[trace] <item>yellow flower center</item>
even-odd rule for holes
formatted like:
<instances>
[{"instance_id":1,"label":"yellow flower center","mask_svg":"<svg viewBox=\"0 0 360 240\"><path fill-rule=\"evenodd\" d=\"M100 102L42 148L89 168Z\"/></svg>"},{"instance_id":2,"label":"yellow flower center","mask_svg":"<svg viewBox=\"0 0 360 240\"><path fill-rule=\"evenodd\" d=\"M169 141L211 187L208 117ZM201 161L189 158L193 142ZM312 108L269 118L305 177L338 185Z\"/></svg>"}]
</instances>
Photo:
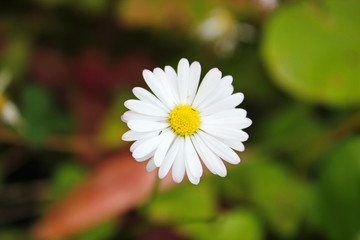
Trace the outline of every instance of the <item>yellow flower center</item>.
<instances>
[{"instance_id":1,"label":"yellow flower center","mask_svg":"<svg viewBox=\"0 0 360 240\"><path fill-rule=\"evenodd\" d=\"M201 123L200 116L198 110L197 110L193 108L189 105L180 105L176 107L175 107L169 115L169 120L170 126L175 133L181 136L191 135L195 133L199 128Z\"/></svg>"},{"instance_id":2,"label":"yellow flower center","mask_svg":"<svg viewBox=\"0 0 360 240\"><path fill-rule=\"evenodd\" d=\"M0 110L2 110L6 102L6 98L2 95L0 95Z\"/></svg>"}]
</instances>

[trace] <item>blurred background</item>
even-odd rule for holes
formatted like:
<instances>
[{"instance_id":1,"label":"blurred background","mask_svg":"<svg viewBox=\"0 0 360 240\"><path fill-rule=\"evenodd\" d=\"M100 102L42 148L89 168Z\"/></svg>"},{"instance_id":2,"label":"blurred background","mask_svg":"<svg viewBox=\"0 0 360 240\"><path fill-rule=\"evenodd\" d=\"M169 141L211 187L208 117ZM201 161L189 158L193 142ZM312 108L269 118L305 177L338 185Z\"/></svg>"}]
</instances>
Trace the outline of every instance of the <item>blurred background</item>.
<instances>
[{"instance_id":1,"label":"blurred background","mask_svg":"<svg viewBox=\"0 0 360 240\"><path fill-rule=\"evenodd\" d=\"M197 1L189 0L9 0L0 2L0 240L42 239L101 240L121 239L218 240L226 239L259 240L265 239L360 240L360 0L201 0ZM240 106L247 110L253 124L247 131L250 135L245 152L240 154L243 163L236 166L228 166L228 176L224 178L210 175L204 176L198 186L191 185L187 180L178 185L164 179L156 195L156 173L146 173L144 164L133 161L128 151L129 145L120 139L127 127L119 118L125 110L122 102L133 97L131 90L134 86L144 86L141 70L168 65L175 67L182 56L202 64L203 73L217 66L223 73L234 77L235 90L245 93L245 102Z\"/></svg>"}]
</instances>

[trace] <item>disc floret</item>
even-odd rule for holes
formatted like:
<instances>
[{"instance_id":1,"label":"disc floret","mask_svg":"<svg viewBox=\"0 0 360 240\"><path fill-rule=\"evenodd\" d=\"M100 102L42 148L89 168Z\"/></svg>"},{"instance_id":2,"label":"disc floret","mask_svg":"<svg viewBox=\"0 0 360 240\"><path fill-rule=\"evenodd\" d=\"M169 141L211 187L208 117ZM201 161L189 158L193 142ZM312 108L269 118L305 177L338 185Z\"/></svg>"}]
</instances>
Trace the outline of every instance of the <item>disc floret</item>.
<instances>
[{"instance_id":1,"label":"disc floret","mask_svg":"<svg viewBox=\"0 0 360 240\"><path fill-rule=\"evenodd\" d=\"M170 113L169 116L169 120L170 126L174 132L178 135L183 136L191 135L195 133L195 132L199 130L201 121L199 111L196 109L192 108L192 106L188 105L178 105L180 106L176 106Z\"/></svg>"}]
</instances>

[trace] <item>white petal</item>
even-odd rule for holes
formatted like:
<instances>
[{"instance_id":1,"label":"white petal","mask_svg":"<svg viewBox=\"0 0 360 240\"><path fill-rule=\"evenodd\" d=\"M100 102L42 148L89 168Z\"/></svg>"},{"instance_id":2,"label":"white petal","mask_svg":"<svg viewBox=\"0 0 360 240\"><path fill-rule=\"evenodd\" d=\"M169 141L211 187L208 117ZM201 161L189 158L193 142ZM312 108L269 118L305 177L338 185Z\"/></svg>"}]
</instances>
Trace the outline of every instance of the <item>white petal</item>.
<instances>
[{"instance_id":1,"label":"white petal","mask_svg":"<svg viewBox=\"0 0 360 240\"><path fill-rule=\"evenodd\" d=\"M202 160L206 166L211 172L220 176L225 177L227 173L226 167L220 158L212 152L212 150L207 147L203 141L198 135L199 134L195 134L191 136L192 141L195 147L197 152Z\"/></svg>"},{"instance_id":2,"label":"white petal","mask_svg":"<svg viewBox=\"0 0 360 240\"><path fill-rule=\"evenodd\" d=\"M220 98L218 100L225 98L233 94L234 88L232 84L230 84L230 87L229 85L225 91L224 91L222 96L220 96ZM233 79L232 80L232 76L226 76L222 79L226 79L227 77L231 77L231 83Z\"/></svg>"},{"instance_id":3,"label":"white petal","mask_svg":"<svg viewBox=\"0 0 360 240\"><path fill-rule=\"evenodd\" d=\"M221 141L231 148L238 151L243 151L245 150L245 146L244 145L241 141L229 139L218 139Z\"/></svg>"},{"instance_id":4,"label":"white petal","mask_svg":"<svg viewBox=\"0 0 360 240\"><path fill-rule=\"evenodd\" d=\"M166 121L167 119L167 117L151 116L142 114L132 111L127 111L121 116L121 120L126 123L131 120L144 120L161 121Z\"/></svg>"},{"instance_id":5,"label":"white petal","mask_svg":"<svg viewBox=\"0 0 360 240\"><path fill-rule=\"evenodd\" d=\"M132 130L130 130L128 131L122 135L121 139L125 141L134 141L139 140L145 138L146 138L146 137L149 133L140 132L136 132Z\"/></svg>"},{"instance_id":6,"label":"white petal","mask_svg":"<svg viewBox=\"0 0 360 240\"><path fill-rule=\"evenodd\" d=\"M136 148L142 143L146 140L144 139L140 139L142 140L138 140L132 143L132 145L130 146L130 150L132 153L135 149Z\"/></svg>"},{"instance_id":7,"label":"white petal","mask_svg":"<svg viewBox=\"0 0 360 240\"><path fill-rule=\"evenodd\" d=\"M162 137L160 134L159 136L158 136L148 139L135 148L132 154L133 157L136 158L141 158L145 156L153 151L158 147Z\"/></svg>"},{"instance_id":8,"label":"white petal","mask_svg":"<svg viewBox=\"0 0 360 240\"><path fill-rule=\"evenodd\" d=\"M138 132L137 132L130 130L128 131L122 135L122 140L127 141L135 141L140 139L146 134Z\"/></svg>"},{"instance_id":9,"label":"white petal","mask_svg":"<svg viewBox=\"0 0 360 240\"><path fill-rule=\"evenodd\" d=\"M235 118L233 119L227 119L222 121L224 126L225 125L229 127L229 128L242 129L249 128L247 127L251 126L252 122L249 118L245 118L239 119ZM213 123L216 124L220 124L218 123Z\"/></svg>"},{"instance_id":10,"label":"white petal","mask_svg":"<svg viewBox=\"0 0 360 240\"><path fill-rule=\"evenodd\" d=\"M214 153L224 160L232 164L237 164L241 161L239 157L232 149L222 142L213 137L208 134L201 131L198 131L199 137L204 141L206 145L214 151Z\"/></svg>"},{"instance_id":11,"label":"white petal","mask_svg":"<svg viewBox=\"0 0 360 240\"><path fill-rule=\"evenodd\" d=\"M172 84L168 78L163 70L159 68L155 68L154 71L154 75L160 80L163 87L163 95L165 99L164 101L165 101L170 110L174 108L175 107L177 103L174 97Z\"/></svg>"},{"instance_id":12,"label":"white petal","mask_svg":"<svg viewBox=\"0 0 360 240\"><path fill-rule=\"evenodd\" d=\"M170 107L166 101L167 97L166 99L165 95L164 95L166 91L163 86L162 83L161 79L158 79L153 72L152 72L148 70L144 70L143 72L143 76L145 81L152 91L161 101L164 104L170 108Z\"/></svg>"},{"instance_id":13,"label":"white petal","mask_svg":"<svg viewBox=\"0 0 360 240\"><path fill-rule=\"evenodd\" d=\"M248 127L252 125L252 120L248 118L245 118L241 123L243 129Z\"/></svg>"},{"instance_id":14,"label":"white petal","mask_svg":"<svg viewBox=\"0 0 360 240\"><path fill-rule=\"evenodd\" d=\"M153 138L159 135L159 131L156 131L152 132L146 133L146 136L145 137L134 142L130 147L130 150L132 153L135 149L136 148L148 139Z\"/></svg>"},{"instance_id":15,"label":"white petal","mask_svg":"<svg viewBox=\"0 0 360 240\"><path fill-rule=\"evenodd\" d=\"M151 93L145 89L140 87L134 87L133 90L134 95L140 100L144 102L147 102L152 104L159 108L164 110L165 112L169 110L162 102Z\"/></svg>"},{"instance_id":16,"label":"white petal","mask_svg":"<svg viewBox=\"0 0 360 240\"><path fill-rule=\"evenodd\" d=\"M193 62L190 67L189 80L189 85L188 92L187 97L188 95L187 102L188 104L192 104L196 94L198 87L200 79L201 71L201 66L199 62Z\"/></svg>"},{"instance_id":17,"label":"white petal","mask_svg":"<svg viewBox=\"0 0 360 240\"><path fill-rule=\"evenodd\" d=\"M231 84L225 91L223 96L222 97L224 98L229 96L233 94L234 90L234 88Z\"/></svg>"},{"instance_id":18,"label":"white petal","mask_svg":"<svg viewBox=\"0 0 360 240\"><path fill-rule=\"evenodd\" d=\"M187 175L190 182L195 185L198 185L200 181L200 177L197 177L199 178L192 176L189 172L187 168L186 172L187 170Z\"/></svg>"},{"instance_id":19,"label":"white petal","mask_svg":"<svg viewBox=\"0 0 360 240\"><path fill-rule=\"evenodd\" d=\"M169 148L173 142L173 141L176 136L173 131L169 129L165 129L162 134L163 138L161 141L161 143L155 152L154 156L154 160L155 164L157 167L161 166L162 163L169 149Z\"/></svg>"},{"instance_id":20,"label":"white petal","mask_svg":"<svg viewBox=\"0 0 360 240\"><path fill-rule=\"evenodd\" d=\"M221 111L214 113L210 115L206 116L206 118L233 118L237 117L239 118L246 117L247 111L241 108L233 108L231 109L225 109Z\"/></svg>"},{"instance_id":21,"label":"white petal","mask_svg":"<svg viewBox=\"0 0 360 240\"><path fill-rule=\"evenodd\" d=\"M201 126L201 129L207 133L220 138L230 139L237 140L244 142L244 141L248 140L249 137L247 133L241 130L235 129L236 128L231 128L227 126L216 125L208 124L203 123Z\"/></svg>"},{"instance_id":22,"label":"white petal","mask_svg":"<svg viewBox=\"0 0 360 240\"><path fill-rule=\"evenodd\" d=\"M202 120L208 119L210 120L214 119L215 120L219 120L227 118L245 118L247 113L246 110L240 108L236 108L234 109L226 109L215 113L207 116L202 116Z\"/></svg>"},{"instance_id":23,"label":"white petal","mask_svg":"<svg viewBox=\"0 0 360 240\"><path fill-rule=\"evenodd\" d=\"M233 128L239 130L249 127L252 123L252 121L248 118L223 118L225 119L209 120L202 120L204 126L205 125L210 125L214 127L218 127L223 128L225 125L226 127L227 128Z\"/></svg>"},{"instance_id":24,"label":"white petal","mask_svg":"<svg viewBox=\"0 0 360 240\"><path fill-rule=\"evenodd\" d=\"M136 161L138 162L142 162L148 160L153 157L155 151L152 151L152 152L148 154L143 157L139 158L135 158Z\"/></svg>"},{"instance_id":25,"label":"white petal","mask_svg":"<svg viewBox=\"0 0 360 240\"><path fill-rule=\"evenodd\" d=\"M227 82L231 85L233 81L233 77L231 75L227 75L223 77L222 80L223 81Z\"/></svg>"},{"instance_id":26,"label":"white petal","mask_svg":"<svg viewBox=\"0 0 360 240\"><path fill-rule=\"evenodd\" d=\"M216 89L220 82L221 76L221 72L216 68L212 69L205 75L205 76L202 82L201 83L197 93L194 100L193 105L196 108L202 101L206 99L213 90Z\"/></svg>"},{"instance_id":27,"label":"white petal","mask_svg":"<svg viewBox=\"0 0 360 240\"><path fill-rule=\"evenodd\" d=\"M202 101L198 106L199 109L203 109L212 104L219 101L219 100L223 99L226 93L225 92L230 86L231 88L232 78L231 76L227 76L225 77L219 81L219 84L217 88L213 89L213 91L209 94L207 98Z\"/></svg>"},{"instance_id":28,"label":"white petal","mask_svg":"<svg viewBox=\"0 0 360 240\"><path fill-rule=\"evenodd\" d=\"M148 162L146 168L147 172L150 172L156 169L156 167L154 163L154 159L152 157Z\"/></svg>"},{"instance_id":29,"label":"white petal","mask_svg":"<svg viewBox=\"0 0 360 240\"><path fill-rule=\"evenodd\" d=\"M132 120L127 123L129 128L134 131L139 132L147 132L161 130L166 128L170 125L168 123L162 122L157 122L145 120Z\"/></svg>"},{"instance_id":30,"label":"white petal","mask_svg":"<svg viewBox=\"0 0 360 240\"><path fill-rule=\"evenodd\" d=\"M165 73L170 84L172 90L172 94L174 98L176 104L177 106L180 102L179 94L178 89L177 83L178 79L178 77L175 71L172 67L168 66L166 66L165 69Z\"/></svg>"},{"instance_id":31,"label":"white petal","mask_svg":"<svg viewBox=\"0 0 360 240\"><path fill-rule=\"evenodd\" d=\"M206 116L205 116L201 118L202 122L209 124L217 124L229 126L227 124L235 125L239 125L246 126L250 124L251 120L245 117L236 117L238 116L230 117L222 117L220 116L214 117L212 115Z\"/></svg>"},{"instance_id":32,"label":"white petal","mask_svg":"<svg viewBox=\"0 0 360 240\"><path fill-rule=\"evenodd\" d=\"M189 63L187 59L183 58L179 62L177 71L178 75L178 87L180 99L180 103L185 104L187 103L187 99L189 84Z\"/></svg>"},{"instance_id":33,"label":"white petal","mask_svg":"<svg viewBox=\"0 0 360 240\"><path fill-rule=\"evenodd\" d=\"M249 119L245 117L219 117L215 118L210 116L204 116L206 117L202 118L202 122L206 123L207 124L215 124L228 126L228 124L235 125L248 125L250 119Z\"/></svg>"},{"instance_id":34,"label":"white petal","mask_svg":"<svg viewBox=\"0 0 360 240\"><path fill-rule=\"evenodd\" d=\"M176 157L178 153L181 142L180 138L178 137L176 137L168 152L167 153L165 158L163 162L160 167L158 174L160 179L163 179L168 173L170 169L173 164Z\"/></svg>"},{"instance_id":35,"label":"white petal","mask_svg":"<svg viewBox=\"0 0 360 240\"><path fill-rule=\"evenodd\" d=\"M124 102L125 107L126 107L131 110L138 113L147 115L152 116L167 117L168 115L168 113L162 109L148 102L145 102L137 100L128 100Z\"/></svg>"},{"instance_id":36,"label":"white petal","mask_svg":"<svg viewBox=\"0 0 360 240\"><path fill-rule=\"evenodd\" d=\"M12 126L19 125L21 121L21 118L18 109L15 104L7 100L3 107L2 112L2 117L3 121Z\"/></svg>"},{"instance_id":37,"label":"white petal","mask_svg":"<svg viewBox=\"0 0 360 240\"><path fill-rule=\"evenodd\" d=\"M217 112L222 111L226 109L234 108L240 104L243 100L244 99L244 95L241 93L236 93L222 100L203 109L199 108L200 111L202 115L209 115Z\"/></svg>"},{"instance_id":38,"label":"white petal","mask_svg":"<svg viewBox=\"0 0 360 240\"><path fill-rule=\"evenodd\" d=\"M196 178L200 178L202 176L203 172L201 164L198 156L196 152L189 136L186 136L185 139L185 147L184 152L186 169L189 171L192 176Z\"/></svg>"},{"instance_id":39,"label":"white petal","mask_svg":"<svg viewBox=\"0 0 360 240\"><path fill-rule=\"evenodd\" d=\"M185 173L184 151L184 138L182 137L178 139L180 143L180 144L178 153L173 164L172 171L172 176L174 181L178 183L179 183L183 180Z\"/></svg>"}]
</instances>

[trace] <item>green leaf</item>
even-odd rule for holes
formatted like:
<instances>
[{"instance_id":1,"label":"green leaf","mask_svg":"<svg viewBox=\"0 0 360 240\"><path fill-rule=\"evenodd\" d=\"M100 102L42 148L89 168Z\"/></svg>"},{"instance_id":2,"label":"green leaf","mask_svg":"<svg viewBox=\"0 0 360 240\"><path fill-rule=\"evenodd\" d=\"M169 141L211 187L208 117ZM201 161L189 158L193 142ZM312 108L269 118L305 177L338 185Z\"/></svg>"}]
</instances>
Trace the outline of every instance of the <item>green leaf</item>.
<instances>
[{"instance_id":1,"label":"green leaf","mask_svg":"<svg viewBox=\"0 0 360 240\"><path fill-rule=\"evenodd\" d=\"M266 26L263 47L263 55L274 80L278 86L300 99L311 102L337 106L360 105L360 99L359 89L360 85L360 33L359 29L360 21L360 1L354 0L324 0L320 1L298 1L297 3L285 5L275 13Z\"/></svg>"},{"instance_id":2,"label":"green leaf","mask_svg":"<svg viewBox=\"0 0 360 240\"><path fill-rule=\"evenodd\" d=\"M89 13L93 13L97 14L98 13L102 13L106 8L108 4L108 1L106 0L81 0L77 1L72 1L71 3L83 10L84 10Z\"/></svg>"},{"instance_id":3,"label":"green leaf","mask_svg":"<svg viewBox=\"0 0 360 240\"><path fill-rule=\"evenodd\" d=\"M122 144L127 144L121 140L121 136L127 131L129 130L127 126L120 118L123 113L129 110L125 108L124 103L127 99L131 98L130 91L126 93L122 93L117 96L113 102L113 103L105 117L100 127L98 135L98 139L100 143L106 147L118 147Z\"/></svg>"},{"instance_id":4,"label":"green leaf","mask_svg":"<svg viewBox=\"0 0 360 240\"><path fill-rule=\"evenodd\" d=\"M228 197L233 200L244 201L248 202L255 207L259 214L279 236L286 237L290 237L295 236L299 228L300 224L305 217L309 203L309 192L306 184L291 174L288 169L273 161L266 160L268 157L258 154L244 163L239 167L235 167L229 171L228 177L228 181L224 182L224 190Z\"/></svg>"},{"instance_id":5,"label":"green leaf","mask_svg":"<svg viewBox=\"0 0 360 240\"><path fill-rule=\"evenodd\" d=\"M201 223L185 224L181 226L178 226L179 231L186 235L191 237L192 239L203 240L209 239L216 240L240 239L245 240L259 240L263 239L264 232L262 226L257 218L253 212L247 209L235 209L226 213L214 222L206 223Z\"/></svg>"},{"instance_id":6,"label":"green leaf","mask_svg":"<svg viewBox=\"0 0 360 240\"><path fill-rule=\"evenodd\" d=\"M264 235L262 227L259 222L254 213L249 210L241 209L237 209L239 210L234 210L225 215L223 219L220 220L217 227L218 239L221 240L235 239L250 240L259 240L263 239L263 235Z\"/></svg>"},{"instance_id":7,"label":"green leaf","mask_svg":"<svg viewBox=\"0 0 360 240\"><path fill-rule=\"evenodd\" d=\"M50 134L51 130L52 120L49 116L49 112L51 112L52 104L50 101L50 96L43 90L34 86L24 87L23 98L23 106L22 108L23 112L23 116L26 122L24 136L27 141L34 146L38 146L42 144Z\"/></svg>"},{"instance_id":8,"label":"green leaf","mask_svg":"<svg viewBox=\"0 0 360 240\"><path fill-rule=\"evenodd\" d=\"M278 104L276 101L278 97L274 87L268 79L268 75L264 68L262 61L258 53L258 48L253 46L242 46L241 50L241 54L234 54L233 57L216 62L214 65L219 66L219 69L221 69L224 75L230 74L234 77L233 84L236 93L238 91L246 93L246 102L256 103L258 108L263 108L263 111L265 111L274 103Z\"/></svg>"},{"instance_id":9,"label":"green leaf","mask_svg":"<svg viewBox=\"0 0 360 240\"><path fill-rule=\"evenodd\" d=\"M177 188L159 195L156 198L150 205L148 209L148 215L155 221L163 223L178 222L186 223L188 221L206 221L214 217L216 210L216 195L213 186L207 181L204 180L200 185L196 186L188 184L180 186Z\"/></svg>"},{"instance_id":10,"label":"green leaf","mask_svg":"<svg viewBox=\"0 0 360 240\"><path fill-rule=\"evenodd\" d=\"M287 154L291 157L295 157L300 162L304 153L303 149L310 149L313 145L325 131L324 123L320 121L315 114L315 113L311 108L301 105L292 104L275 112L261 122L257 131L261 146L268 150L274 151L281 154Z\"/></svg>"},{"instance_id":11,"label":"green leaf","mask_svg":"<svg viewBox=\"0 0 360 240\"><path fill-rule=\"evenodd\" d=\"M139 26L169 28L173 26L177 27L178 31L192 31L188 28L192 25L194 26L202 20L205 19L214 8L218 8L224 5L224 1L210 0L204 1L206 0L191 1L193 0L177 1L155 0L152 1L140 0L135 1L131 0L124 0L119 2L117 15L120 17L123 22L132 26Z\"/></svg>"},{"instance_id":12,"label":"green leaf","mask_svg":"<svg viewBox=\"0 0 360 240\"><path fill-rule=\"evenodd\" d=\"M91 14L95 14L102 13L106 8L108 4L108 0L80 0L76 1L66 0L32 0L44 6L49 7L58 7L64 5L66 6L75 7L81 10Z\"/></svg>"},{"instance_id":13,"label":"green leaf","mask_svg":"<svg viewBox=\"0 0 360 240\"><path fill-rule=\"evenodd\" d=\"M71 240L104 240L113 239L112 237L115 235L118 230L117 226L116 221L110 220L112 221L106 221L83 232L71 238Z\"/></svg>"},{"instance_id":14,"label":"green leaf","mask_svg":"<svg viewBox=\"0 0 360 240\"><path fill-rule=\"evenodd\" d=\"M86 177L87 173L86 169L73 161L69 162L64 162L57 166L52 178L51 187L51 196L57 199L62 197L68 193L68 191L72 189Z\"/></svg>"},{"instance_id":15,"label":"green leaf","mask_svg":"<svg viewBox=\"0 0 360 240\"><path fill-rule=\"evenodd\" d=\"M72 123L68 116L60 112L55 104L53 99L51 95L43 89L34 85L28 85L23 88L22 97L22 112L25 122L24 138L27 140L30 145L37 147L42 145L52 133L57 132L66 132L72 127Z\"/></svg>"},{"instance_id":16,"label":"green leaf","mask_svg":"<svg viewBox=\"0 0 360 240\"><path fill-rule=\"evenodd\" d=\"M296 234L304 213L306 196L305 190L300 181L294 178L283 168L274 164L264 164L256 168L256 171L252 177L250 185L252 189L252 195L254 203L258 206L274 229L281 235L288 237Z\"/></svg>"},{"instance_id":17,"label":"green leaf","mask_svg":"<svg viewBox=\"0 0 360 240\"><path fill-rule=\"evenodd\" d=\"M44 6L48 6L46 7L53 6L57 6L65 4L67 4L69 0L32 0L35 2Z\"/></svg>"},{"instance_id":18,"label":"green leaf","mask_svg":"<svg viewBox=\"0 0 360 240\"><path fill-rule=\"evenodd\" d=\"M27 35L22 33L20 34L15 33L11 33L9 38L7 41L6 46L0 56L0 65L1 69L5 69L11 73L12 77L16 78L20 76L24 71L27 66L27 63L31 47L31 38ZM15 21L14 25L17 24Z\"/></svg>"},{"instance_id":19,"label":"green leaf","mask_svg":"<svg viewBox=\"0 0 360 240\"><path fill-rule=\"evenodd\" d=\"M10 228L6 228L4 229L0 229L0 239L3 240L19 240L30 239L27 232L22 229Z\"/></svg>"},{"instance_id":20,"label":"green leaf","mask_svg":"<svg viewBox=\"0 0 360 240\"><path fill-rule=\"evenodd\" d=\"M360 206L359 208L360 199L360 137L356 137L347 140L342 144L337 147L327 155L323 162L324 166L318 181L318 212L320 219L320 223L323 229L330 238L335 240L350 239L356 239L356 235L359 235L360 223Z\"/></svg>"}]
</instances>

